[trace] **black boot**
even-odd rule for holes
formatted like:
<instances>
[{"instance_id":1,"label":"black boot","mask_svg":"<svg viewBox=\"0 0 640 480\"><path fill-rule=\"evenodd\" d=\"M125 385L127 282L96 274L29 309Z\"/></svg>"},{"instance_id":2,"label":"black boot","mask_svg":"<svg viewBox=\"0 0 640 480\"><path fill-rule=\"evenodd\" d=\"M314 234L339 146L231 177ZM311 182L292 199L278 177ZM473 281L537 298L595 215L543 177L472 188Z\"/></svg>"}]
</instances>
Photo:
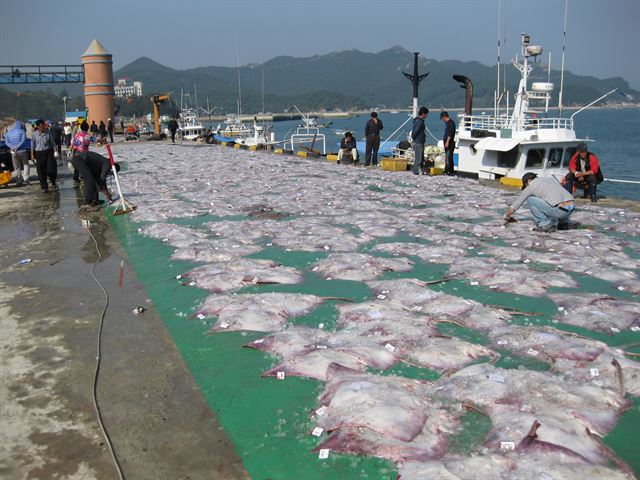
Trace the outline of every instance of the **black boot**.
<instances>
[{"instance_id":1,"label":"black boot","mask_svg":"<svg viewBox=\"0 0 640 480\"><path fill-rule=\"evenodd\" d=\"M597 186L594 184L589 186L589 190L591 202L595 203L595 202L599 201L597 199Z\"/></svg>"}]
</instances>

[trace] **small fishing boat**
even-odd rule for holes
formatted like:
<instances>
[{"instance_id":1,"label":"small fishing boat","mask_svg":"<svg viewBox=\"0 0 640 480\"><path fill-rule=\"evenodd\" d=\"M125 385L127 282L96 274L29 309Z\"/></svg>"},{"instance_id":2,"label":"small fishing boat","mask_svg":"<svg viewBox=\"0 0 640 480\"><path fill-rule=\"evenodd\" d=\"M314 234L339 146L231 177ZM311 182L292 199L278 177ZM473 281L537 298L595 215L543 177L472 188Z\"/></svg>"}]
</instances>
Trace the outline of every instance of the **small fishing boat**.
<instances>
[{"instance_id":1,"label":"small fishing boat","mask_svg":"<svg viewBox=\"0 0 640 480\"><path fill-rule=\"evenodd\" d=\"M196 140L205 132L205 128L197 119L196 111L193 109L188 108L180 111L178 122L179 126L178 131L184 140Z\"/></svg>"}]
</instances>

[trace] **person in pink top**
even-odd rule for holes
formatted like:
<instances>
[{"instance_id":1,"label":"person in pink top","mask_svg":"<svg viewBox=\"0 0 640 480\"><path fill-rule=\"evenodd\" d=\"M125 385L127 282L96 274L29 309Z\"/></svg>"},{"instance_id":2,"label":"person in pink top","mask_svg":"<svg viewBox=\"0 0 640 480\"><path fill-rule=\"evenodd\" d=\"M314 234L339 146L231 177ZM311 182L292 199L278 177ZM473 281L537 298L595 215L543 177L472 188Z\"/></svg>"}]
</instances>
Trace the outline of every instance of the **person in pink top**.
<instances>
[{"instance_id":1,"label":"person in pink top","mask_svg":"<svg viewBox=\"0 0 640 480\"><path fill-rule=\"evenodd\" d=\"M85 122L80 125L80 130L73 138L71 146L73 152L73 156L71 160L72 165L79 173L85 185L84 192L84 204L81 210L90 211L97 211L99 206L105 202L99 199L98 194L98 190L106 191L106 186L100 178L104 161L100 155L89 155L89 146L96 141L94 137L88 133L89 129L89 125ZM109 198L108 190L105 194Z\"/></svg>"}]
</instances>

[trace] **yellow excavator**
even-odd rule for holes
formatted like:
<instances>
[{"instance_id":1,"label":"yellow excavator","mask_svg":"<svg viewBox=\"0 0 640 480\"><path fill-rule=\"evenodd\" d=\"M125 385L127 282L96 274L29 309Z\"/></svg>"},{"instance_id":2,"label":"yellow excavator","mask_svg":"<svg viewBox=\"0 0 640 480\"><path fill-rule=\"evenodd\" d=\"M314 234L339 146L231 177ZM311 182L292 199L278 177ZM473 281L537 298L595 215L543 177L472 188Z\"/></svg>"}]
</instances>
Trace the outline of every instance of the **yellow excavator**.
<instances>
[{"instance_id":1,"label":"yellow excavator","mask_svg":"<svg viewBox=\"0 0 640 480\"><path fill-rule=\"evenodd\" d=\"M154 134L160 136L162 135L161 129L160 118L160 105L170 100L170 93L165 93L163 94L156 94L151 96L150 98L153 104L154 116Z\"/></svg>"}]
</instances>

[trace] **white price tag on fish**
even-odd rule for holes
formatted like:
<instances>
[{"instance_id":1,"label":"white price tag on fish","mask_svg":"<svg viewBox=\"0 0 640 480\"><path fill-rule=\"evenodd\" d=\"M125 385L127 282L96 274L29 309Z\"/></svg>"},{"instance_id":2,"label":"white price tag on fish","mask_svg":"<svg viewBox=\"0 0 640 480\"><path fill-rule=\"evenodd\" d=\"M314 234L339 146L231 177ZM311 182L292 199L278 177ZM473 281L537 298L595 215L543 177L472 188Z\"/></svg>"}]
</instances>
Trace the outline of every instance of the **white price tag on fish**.
<instances>
[{"instance_id":1,"label":"white price tag on fish","mask_svg":"<svg viewBox=\"0 0 640 480\"><path fill-rule=\"evenodd\" d=\"M515 450L515 442L500 442L500 449L503 451L511 451Z\"/></svg>"},{"instance_id":2,"label":"white price tag on fish","mask_svg":"<svg viewBox=\"0 0 640 480\"><path fill-rule=\"evenodd\" d=\"M598 377L599 375L599 370L596 368L591 368L590 371L591 376L594 377Z\"/></svg>"},{"instance_id":3,"label":"white price tag on fish","mask_svg":"<svg viewBox=\"0 0 640 480\"><path fill-rule=\"evenodd\" d=\"M383 295L381 294L376 297L381 300L382 300L386 299L386 295Z\"/></svg>"},{"instance_id":4,"label":"white price tag on fish","mask_svg":"<svg viewBox=\"0 0 640 480\"><path fill-rule=\"evenodd\" d=\"M323 350L328 348L327 345L316 345L316 349L321 349Z\"/></svg>"},{"instance_id":5,"label":"white price tag on fish","mask_svg":"<svg viewBox=\"0 0 640 480\"><path fill-rule=\"evenodd\" d=\"M632 326L631 328L630 326L630 330L634 332L639 332L640 330L640 326Z\"/></svg>"},{"instance_id":6,"label":"white price tag on fish","mask_svg":"<svg viewBox=\"0 0 640 480\"><path fill-rule=\"evenodd\" d=\"M318 326L319 329L324 329L324 325L325 327L324 323L319 323Z\"/></svg>"},{"instance_id":7,"label":"white price tag on fish","mask_svg":"<svg viewBox=\"0 0 640 480\"><path fill-rule=\"evenodd\" d=\"M197 315L197 318L201 320L203 320L207 317L206 316L200 313L200 314Z\"/></svg>"},{"instance_id":8,"label":"white price tag on fish","mask_svg":"<svg viewBox=\"0 0 640 480\"><path fill-rule=\"evenodd\" d=\"M492 373L493 374L489 374L488 378L493 381L499 383L505 383L505 377L501 375Z\"/></svg>"},{"instance_id":9,"label":"white price tag on fish","mask_svg":"<svg viewBox=\"0 0 640 480\"><path fill-rule=\"evenodd\" d=\"M529 350L528 348L527 354L532 356L536 356L540 353L536 350L531 348Z\"/></svg>"},{"instance_id":10,"label":"white price tag on fish","mask_svg":"<svg viewBox=\"0 0 640 480\"><path fill-rule=\"evenodd\" d=\"M311 435L318 437L323 433L324 429L320 427L315 427L311 433Z\"/></svg>"},{"instance_id":11,"label":"white price tag on fish","mask_svg":"<svg viewBox=\"0 0 640 480\"><path fill-rule=\"evenodd\" d=\"M259 338L261 339L257 339L252 342L255 344L259 344L263 343L265 339L263 338Z\"/></svg>"},{"instance_id":12,"label":"white price tag on fish","mask_svg":"<svg viewBox=\"0 0 640 480\"><path fill-rule=\"evenodd\" d=\"M196 282L194 281L190 281L188 285L191 286L195 286L196 284Z\"/></svg>"},{"instance_id":13,"label":"white price tag on fish","mask_svg":"<svg viewBox=\"0 0 640 480\"><path fill-rule=\"evenodd\" d=\"M225 322L223 322L219 324L219 327L223 329L227 329L229 327L229 323Z\"/></svg>"},{"instance_id":14,"label":"white price tag on fish","mask_svg":"<svg viewBox=\"0 0 640 480\"><path fill-rule=\"evenodd\" d=\"M475 281L471 281L470 283L472 286L476 286L479 285L479 282Z\"/></svg>"},{"instance_id":15,"label":"white price tag on fish","mask_svg":"<svg viewBox=\"0 0 640 480\"><path fill-rule=\"evenodd\" d=\"M506 345L510 342L507 340L498 340L497 343L499 345Z\"/></svg>"},{"instance_id":16,"label":"white price tag on fish","mask_svg":"<svg viewBox=\"0 0 640 480\"><path fill-rule=\"evenodd\" d=\"M276 378L279 380L284 380L285 378L285 372L281 371L280 371L276 373Z\"/></svg>"},{"instance_id":17,"label":"white price tag on fish","mask_svg":"<svg viewBox=\"0 0 640 480\"><path fill-rule=\"evenodd\" d=\"M320 417L326 415L328 411L328 407L326 406L322 406L315 411L315 414Z\"/></svg>"},{"instance_id":18,"label":"white price tag on fish","mask_svg":"<svg viewBox=\"0 0 640 480\"><path fill-rule=\"evenodd\" d=\"M329 456L330 449L322 449L319 451L319 455L318 458L321 459L327 459Z\"/></svg>"},{"instance_id":19,"label":"white price tag on fish","mask_svg":"<svg viewBox=\"0 0 640 480\"><path fill-rule=\"evenodd\" d=\"M178 280L180 280L182 277L183 276L179 274L179 276L178 274L175 278Z\"/></svg>"},{"instance_id":20,"label":"white price tag on fish","mask_svg":"<svg viewBox=\"0 0 640 480\"><path fill-rule=\"evenodd\" d=\"M615 333L620 333L620 329L619 329L615 327L610 327L610 330Z\"/></svg>"},{"instance_id":21,"label":"white price tag on fish","mask_svg":"<svg viewBox=\"0 0 640 480\"><path fill-rule=\"evenodd\" d=\"M396 348L396 347L389 343L388 342L385 346L385 350L386 349L390 352L394 352Z\"/></svg>"}]
</instances>

